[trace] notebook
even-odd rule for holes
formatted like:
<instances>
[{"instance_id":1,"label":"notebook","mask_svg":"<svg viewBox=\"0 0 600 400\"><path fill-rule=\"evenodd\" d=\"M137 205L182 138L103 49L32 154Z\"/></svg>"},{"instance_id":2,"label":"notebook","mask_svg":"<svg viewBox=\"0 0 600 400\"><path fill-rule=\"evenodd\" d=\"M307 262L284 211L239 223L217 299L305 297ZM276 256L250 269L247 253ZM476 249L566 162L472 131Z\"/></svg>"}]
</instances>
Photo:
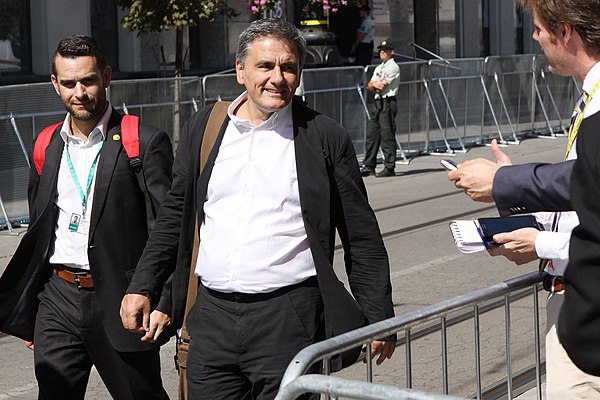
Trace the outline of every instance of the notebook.
<instances>
[{"instance_id":1,"label":"notebook","mask_svg":"<svg viewBox=\"0 0 600 400\"><path fill-rule=\"evenodd\" d=\"M485 250L487 249L483 241L477 221L472 219L470 220L452 220L450 224L450 229L457 248L460 251L464 253L472 253Z\"/></svg>"}]
</instances>

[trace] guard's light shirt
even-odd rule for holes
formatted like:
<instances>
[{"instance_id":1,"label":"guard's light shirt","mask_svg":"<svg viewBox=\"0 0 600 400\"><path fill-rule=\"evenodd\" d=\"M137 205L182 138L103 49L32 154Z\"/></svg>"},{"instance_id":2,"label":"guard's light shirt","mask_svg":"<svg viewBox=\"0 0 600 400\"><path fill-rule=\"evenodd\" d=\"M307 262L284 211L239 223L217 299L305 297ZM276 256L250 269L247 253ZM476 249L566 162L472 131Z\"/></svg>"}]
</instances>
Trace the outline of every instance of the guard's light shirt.
<instances>
[{"instance_id":1,"label":"guard's light shirt","mask_svg":"<svg viewBox=\"0 0 600 400\"><path fill-rule=\"evenodd\" d=\"M232 112L248 97L245 92L230 105L228 112L230 118L209 180L204 208L205 216L200 229L200 250L195 271L204 286L223 292L262 293L300 282L316 273L302 216L298 186L291 109L291 104L272 115L267 121L255 127L248 121L236 117Z\"/></svg>"},{"instance_id":2,"label":"guard's light shirt","mask_svg":"<svg viewBox=\"0 0 600 400\"><path fill-rule=\"evenodd\" d=\"M389 84L379 93L375 94L375 98L383 97L383 98L396 96L398 89L400 81L400 70L398 65L393 58L391 58L385 62L383 62L376 67L371 78L371 81L379 81L384 80Z\"/></svg>"}]
</instances>

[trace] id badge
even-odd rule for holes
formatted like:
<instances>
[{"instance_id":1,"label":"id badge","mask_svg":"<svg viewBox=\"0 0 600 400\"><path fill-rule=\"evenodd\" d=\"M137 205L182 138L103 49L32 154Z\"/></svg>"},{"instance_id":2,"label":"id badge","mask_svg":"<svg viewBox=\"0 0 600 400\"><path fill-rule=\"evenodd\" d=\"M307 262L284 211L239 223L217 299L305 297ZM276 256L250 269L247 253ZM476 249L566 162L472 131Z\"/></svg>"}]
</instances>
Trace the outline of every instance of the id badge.
<instances>
[{"instance_id":1,"label":"id badge","mask_svg":"<svg viewBox=\"0 0 600 400\"><path fill-rule=\"evenodd\" d=\"M89 234L89 229L90 223L86 218L79 214L73 213L71 216L69 224L69 230L73 232L85 235Z\"/></svg>"},{"instance_id":2,"label":"id badge","mask_svg":"<svg viewBox=\"0 0 600 400\"><path fill-rule=\"evenodd\" d=\"M81 214L72 213L70 218L69 225L69 230L74 232L78 232L82 218Z\"/></svg>"}]
</instances>

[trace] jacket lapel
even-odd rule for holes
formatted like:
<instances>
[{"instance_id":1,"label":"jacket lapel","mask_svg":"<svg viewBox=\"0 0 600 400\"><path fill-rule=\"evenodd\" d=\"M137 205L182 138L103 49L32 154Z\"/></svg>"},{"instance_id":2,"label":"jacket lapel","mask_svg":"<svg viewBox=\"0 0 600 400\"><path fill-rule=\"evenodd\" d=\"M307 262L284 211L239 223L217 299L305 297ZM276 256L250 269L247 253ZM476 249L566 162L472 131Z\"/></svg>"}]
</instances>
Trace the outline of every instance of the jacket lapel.
<instances>
[{"instance_id":1,"label":"jacket lapel","mask_svg":"<svg viewBox=\"0 0 600 400\"><path fill-rule=\"evenodd\" d=\"M100 216L104 207L110 185L119 154L122 148L122 143L120 138L116 140L112 137L120 131L120 125L121 115L113 108L111 116L107 128L106 137L103 145L98 163L94 192L94 198L90 223L90 232L89 241L92 242L96 227Z\"/></svg>"},{"instance_id":2,"label":"jacket lapel","mask_svg":"<svg viewBox=\"0 0 600 400\"><path fill-rule=\"evenodd\" d=\"M37 212L36 215L41 215L44 209L48 206L53 206L56 193L56 184L64 146L64 142L58 133L56 131L47 149L41 176L38 184L37 195L34 201Z\"/></svg>"},{"instance_id":3,"label":"jacket lapel","mask_svg":"<svg viewBox=\"0 0 600 400\"><path fill-rule=\"evenodd\" d=\"M322 189L329 188L329 181L325 167L326 161L319 133L314 128L314 124L308 129L307 116L294 101L293 106L294 136L294 143L298 184L301 208L305 217L305 222L311 225L316 232L320 231L319 227L329 227L329 216L330 192Z\"/></svg>"}]
</instances>

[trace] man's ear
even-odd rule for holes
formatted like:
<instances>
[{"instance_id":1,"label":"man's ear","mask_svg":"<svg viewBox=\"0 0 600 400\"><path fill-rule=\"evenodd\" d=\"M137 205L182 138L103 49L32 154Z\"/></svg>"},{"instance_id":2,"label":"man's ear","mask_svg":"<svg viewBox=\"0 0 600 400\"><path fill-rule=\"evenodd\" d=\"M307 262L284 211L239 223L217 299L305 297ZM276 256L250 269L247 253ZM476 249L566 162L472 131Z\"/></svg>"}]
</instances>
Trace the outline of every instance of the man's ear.
<instances>
[{"instance_id":1,"label":"man's ear","mask_svg":"<svg viewBox=\"0 0 600 400\"><path fill-rule=\"evenodd\" d=\"M237 81L240 85L244 85L243 70L244 69L243 66L239 60L236 60L236 66L235 64L236 70L236 75Z\"/></svg>"},{"instance_id":2,"label":"man's ear","mask_svg":"<svg viewBox=\"0 0 600 400\"><path fill-rule=\"evenodd\" d=\"M559 32L562 33L563 40L564 44L569 42L573 39L573 35L576 34L576 31L572 25L568 24L562 24L558 29Z\"/></svg>"},{"instance_id":3,"label":"man's ear","mask_svg":"<svg viewBox=\"0 0 600 400\"><path fill-rule=\"evenodd\" d=\"M104 82L104 87L106 88L110 85L112 74L112 69L110 66L106 66L102 72L102 74Z\"/></svg>"},{"instance_id":4,"label":"man's ear","mask_svg":"<svg viewBox=\"0 0 600 400\"><path fill-rule=\"evenodd\" d=\"M56 76L53 73L51 76L51 81L55 90L56 93L60 96L59 88L58 84L58 80Z\"/></svg>"}]
</instances>

